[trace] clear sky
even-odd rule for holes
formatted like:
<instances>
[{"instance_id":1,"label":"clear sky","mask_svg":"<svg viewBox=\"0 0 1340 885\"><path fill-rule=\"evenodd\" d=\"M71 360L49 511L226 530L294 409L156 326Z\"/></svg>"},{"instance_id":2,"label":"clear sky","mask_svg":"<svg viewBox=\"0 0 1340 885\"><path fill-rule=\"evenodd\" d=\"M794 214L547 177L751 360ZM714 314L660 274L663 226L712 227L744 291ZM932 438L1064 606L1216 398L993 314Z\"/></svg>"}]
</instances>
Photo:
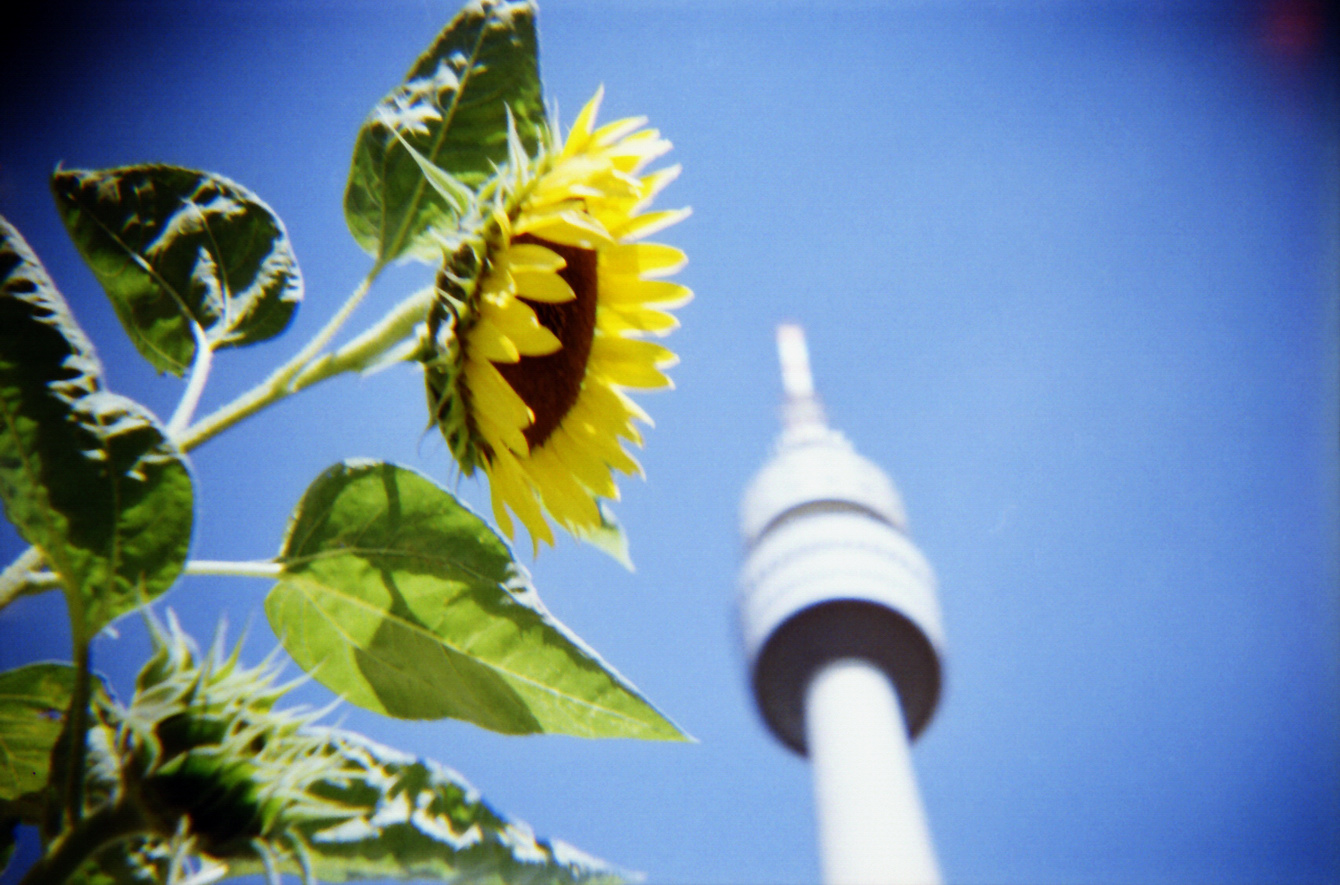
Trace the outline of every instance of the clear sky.
<instances>
[{"instance_id":1,"label":"clear sky","mask_svg":"<svg viewBox=\"0 0 1340 885\"><path fill-rule=\"evenodd\" d=\"M946 696L914 754L943 869L951 883L1319 883L1340 880L1340 540L1337 397L1337 93L1313 6L1300 0L1256 4L584 3L555 0L540 10L543 83L566 123L602 82L606 118L643 113L673 141L684 172L663 205L692 205L694 217L663 236L691 256L683 278L698 294L670 343L680 354L675 391L642 398L657 423L618 511L631 537L636 574L568 541L531 563L542 599L700 742L686 745L500 737L460 723L396 723L346 707L344 725L460 769L501 811L661 883L800 883L817 881L807 766L767 735L751 707L734 619L738 497L775 437L780 389L771 335L779 320L806 325L817 383L833 423L894 477L907 504L913 537L937 570L949 644ZM7 35L0 102L0 211L25 234L99 347L114 388L170 415L180 387L141 362L61 228L45 183L51 169L163 161L220 172L255 190L287 223L308 292L288 339L219 357L204 408L222 403L261 378L340 303L370 265L346 231L339 206L358 124L456 10L453 2L220 3L139 1L100 12L95 4L53 4L45 20ZM320 470L348 455L400 461L446 481L450 456L426 426L420 378L405 368L310 391L195 452L199 559L254 559L274 554L291 507ZM223 610L256 661L274 645L262 612L263 581L187 579L166 600L203 639ZM50 593L0 613L0 666L69 655L60 600ZM94 662L126 691L145 649L143 628L127 618L120 639L99 639ZM428 277L413 265L382 278L362 316L369 320ZM6 525L0 543L5 562L23 548Z\"/></svg>"}]
</instances>

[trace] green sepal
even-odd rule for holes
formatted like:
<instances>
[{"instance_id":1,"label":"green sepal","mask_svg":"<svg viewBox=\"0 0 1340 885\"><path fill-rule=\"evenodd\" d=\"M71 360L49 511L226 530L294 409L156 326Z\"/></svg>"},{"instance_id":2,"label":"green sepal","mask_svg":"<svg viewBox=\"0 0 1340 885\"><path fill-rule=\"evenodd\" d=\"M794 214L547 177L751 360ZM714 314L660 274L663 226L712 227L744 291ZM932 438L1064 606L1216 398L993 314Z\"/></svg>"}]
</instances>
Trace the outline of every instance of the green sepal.
<instances>
[{"instance_id":1,"label":"green sepal","mask_svg":"<svg viewBox=\"0 0 1340 885\"><path fill-rule=\"evenodd\" d=\"M205 877L292 873L329 881L371 878L511 883L612 883L626 880L626 874L561 842L537 838L525 823L499 815L459 774L433 762L411 757L353 733L318 725L319 714L275 705L295 683L276 684L278 672L270 659L254 668L241 666L238 647L225 657L221 638L203 655L169 612L166 627L150 616L153 654L141 671L129 706L103 700L90 748L92 780L104 784L113 773L120 802L133 804L143 824L142 834L99 853L73 879L83 885L121 885L162 880L171 862L173 836L188 835L196 853L205 852Z\"/></svg>"},{"instance_id":2,"label":"green sepal","mask_svg":"<svg viewBox=\"0 0 1340 885\"><path fill-rule=\"evenodd\" d=\"M445 257L436 278L434 299L427 314L425 339L421 351L430 421L437 426L463 474L469 476L483 464L484 454L482 442L471 417L468 391L462 383L463 357L462 342L477 319L473 295L483 264L483 244L466 241Z\"/></svg>"},{"instance_id":3,"label":"green sepal","mask_svg":"<svg viewBox=\"0 0 1340 885\"><path fill-rule=\"evenodd\" d=\"M630 572L636 571L631 558L628 538L611 505L601 498L598 502L598 509L601 521L600 526L583 529L577 534L581 539L612 558Z\"/></svg>"}]
</instances>

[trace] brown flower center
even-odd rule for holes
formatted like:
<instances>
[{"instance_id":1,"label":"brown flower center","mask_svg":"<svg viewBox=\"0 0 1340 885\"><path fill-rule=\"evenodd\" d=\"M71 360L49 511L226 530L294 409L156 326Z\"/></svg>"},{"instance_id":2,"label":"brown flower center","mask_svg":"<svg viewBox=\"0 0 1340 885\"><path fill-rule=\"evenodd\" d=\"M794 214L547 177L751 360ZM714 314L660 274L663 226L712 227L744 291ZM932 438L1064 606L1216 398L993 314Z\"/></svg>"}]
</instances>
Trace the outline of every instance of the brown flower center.
<instances>
[{"instance_id":1,"label":"brown flower center","mask_svg":"<svg viewBox=\"0 0 1340 885\"><path fill-rule=\"evenodd\" d=\"M495 364L505 379L535 414L535 422L523 431L527 442L532 449L544 443L578 400L594 336L597 301L597 253L592 250L552 243L529 234L523 234L512 239L513 244L534 243L554 251L566 261L566 267L558 272L577 294L575 299L561 303L548 303L521 299L533 309L540 323L558 337L562 345L556 352L543 356L522 356L518 362Z\"/></svg>"}]
</instances>

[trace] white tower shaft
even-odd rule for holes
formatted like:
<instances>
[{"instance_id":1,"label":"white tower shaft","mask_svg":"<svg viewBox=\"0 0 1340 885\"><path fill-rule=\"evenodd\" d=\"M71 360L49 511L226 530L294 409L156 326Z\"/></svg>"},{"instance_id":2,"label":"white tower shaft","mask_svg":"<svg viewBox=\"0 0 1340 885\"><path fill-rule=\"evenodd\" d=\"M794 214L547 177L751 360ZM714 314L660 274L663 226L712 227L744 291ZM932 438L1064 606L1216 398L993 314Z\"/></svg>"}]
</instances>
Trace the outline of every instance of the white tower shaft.
<instances>
[{"instance_id":1,"label":"white tower shaft","mask_svg":"<svg viewBox=\"0 0 1340 885\"><path fill-rule=\"evenodd\" d=\"M886 674L864 659L840 659L824 666L809 682L805 702L806 738L812 769L822 871L825 885L939 885L940 876L912 764L908 735L898 700Z\"/></svg>"}]
</instances>

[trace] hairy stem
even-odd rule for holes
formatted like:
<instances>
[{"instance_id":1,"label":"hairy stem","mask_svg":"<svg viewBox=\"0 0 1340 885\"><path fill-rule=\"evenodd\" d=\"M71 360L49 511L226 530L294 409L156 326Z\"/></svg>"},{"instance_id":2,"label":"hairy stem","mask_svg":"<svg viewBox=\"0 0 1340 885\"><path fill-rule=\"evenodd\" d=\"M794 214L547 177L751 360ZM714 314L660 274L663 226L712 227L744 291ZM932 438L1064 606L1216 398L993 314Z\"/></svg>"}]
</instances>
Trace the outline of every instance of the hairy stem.
<instances>
[{"instance_id":1,"label":"hairy stem","mask_svg":"<svg viewBox=\"0 0 1340 885\"><path fill-rule=\"evenodd\" d=\"M28 870L18 885L61 885L87 860L100 850L124 838L148 831L148 825L137 808L127 803L120 803L101 808L77 824L57 842L53 851L42 858Z\"/></svg>"},{"instance_id":2,"label":"hairy stem","mask_svg":"<svg viewBox=\"0 0 1340 885\"><path fill-rule=\"evenodd\" d=\"M294 393L342 372L367 370L380 357L408 338L418 324L424 320L435 292L434 287L427 287L404 300L389 312L376 324L337 350L323 355L313 361L292 380Z\"/></svg>"},{"instance_id":3,"label":"hairy stem","mask_svg":"<svg viewBox=\"0 0 1340 885\"><path fill-rule=\"evenodd\" d=\"M384 263L377 262L323 328L293 357L274 371L265 381L243 394L233 401L173 436L173 440L183 452L189 451L226 429L294 392L291 382L301 372L307 368L339 331L366 295L372 283L384 267Z\"/></svg>"},{"instance_id":4,"label":"hairy stem","mask_svg":"<svg viewBox=\"0 0 1340 885\"><path fill-rule=\"evenodd\" d=\"M212 363L212 349L204 330L198 323L191 319L189 323L195 340L195 353L187 385L179 402L167 426L167 434L173 438L177 437L189 426L199 402L207 381Z\"/></svg>"},{"instance_id":5,"label":"hairy stem","mask_svg":"<svg viewBox=\"0 0 1340 885\"><path fill-rule=\"evenodd\" d=\"M221 561L195 560L187 563L183 574L198 575L211 575L276 579L282 575L283 565L272 561Z\"/></svg>"},{"instance_id":6,"label":"hairy stem","mask_svg":"<svg viewBox=\"0 0 1340 885\"><path fill-rule=\"evenodd\" d=\"M30 547L14 560L0 575L0 610L5 607L16 598L29 590L33 574L42 564L42 553L35 547Z\"/></svg>"},{"instance_id":7,"label":"hairy stem","mask_svg":"<svg viewBox=\"0 0 1340 885\"><path fill-rule=\"evenodd\" d=\"M275 579L282 573L282 564L270 560L254 561L228 561L190 560L184 566L181 574L198 576L213 575ZM13 594L14 597L27 594L35 594L57 589L61 586L59 576L52 572L43 570L28 571Z\"/></svg>"}]
</instances>

